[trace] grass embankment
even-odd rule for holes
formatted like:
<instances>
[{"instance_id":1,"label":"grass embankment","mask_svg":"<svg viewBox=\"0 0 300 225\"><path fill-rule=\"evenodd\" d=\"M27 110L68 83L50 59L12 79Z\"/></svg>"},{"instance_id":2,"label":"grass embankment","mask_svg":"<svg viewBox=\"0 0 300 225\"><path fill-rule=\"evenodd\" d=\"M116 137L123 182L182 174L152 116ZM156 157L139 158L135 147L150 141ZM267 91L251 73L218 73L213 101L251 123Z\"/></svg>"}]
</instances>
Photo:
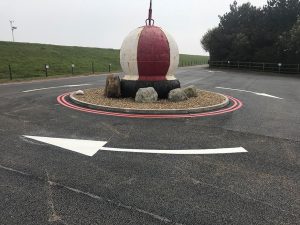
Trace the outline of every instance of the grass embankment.
<instances>
[{"instance_id":1,"label":"grass embankment","mask_svg":"<svg viewBox=\"0 0 300 225\"><path fill-rule=\"evenodd\" d=\"M18 79L44 77L46 76L45 69L45 64L49 65L48 76L67 75L72 75L72 69L71 65L74 63L75 67L73 71L74 75L90 74L94 73L108 72L108 65L112 64L111 71L121 71L121 68L119 60L119 50L111 49L91 48L85 47L76 47L27 43L16 43L0 41L0 79L10 79L9 68L9 64L11 67L13 79ZM209 57L205 56L181 55L180 58L180 66L197 65L206 63Z\"/></svg>"}]
</instances>

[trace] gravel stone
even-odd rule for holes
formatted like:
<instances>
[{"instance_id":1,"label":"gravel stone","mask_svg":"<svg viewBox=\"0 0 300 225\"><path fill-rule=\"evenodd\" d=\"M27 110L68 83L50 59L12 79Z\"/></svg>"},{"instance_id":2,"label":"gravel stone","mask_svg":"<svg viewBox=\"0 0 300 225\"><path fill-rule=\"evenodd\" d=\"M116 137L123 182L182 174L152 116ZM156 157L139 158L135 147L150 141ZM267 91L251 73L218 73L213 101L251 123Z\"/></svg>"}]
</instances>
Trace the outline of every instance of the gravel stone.
<instances>
[{"instance_id":1,"label":"gravel stone","mask_svg":"<svg viewBox=\"0 0 300 225\"><path fill-rule=\"evenodd\" d=\"M158 95L154 88L153 87L150 87L146 88L141 88L137 91L135 99L136 102L143 103L152 103L157 101L158 99Z\"/></svg>"},{"instance_id":2,"label":"gravel stone","mask_svg":"<svg viewBox=\"0 0 300 225\"><path fill-rule=\"evenodd\" d=\"M112 74L111 74L107 76L106 81L105 91L104 95L107 97L115 98L119 98L121 95L121 87L120 80L119 76L116 76Z\"/></svg>"},{"instance_id":3,"label":"gravel stone","mask_svg":"<svg viewBox=\"0 0 300 225\"><path fill-rule=\"evenodd\" d=\"M135 102L135 99L131 98L106 98L104 95L104 87L99 89L90 89L84 90L86 95L82 96L76 96L76 99L81 100L79 101L87 102L91 104L107 106L112 107L126 108L135 109L189 109L202 107L206 107L215 105L220 104L225 100L225 97L219 94L202 90L197 90L198 97L188 99L188 100L180 102L171 102L166 99L160 99L156 102L152 103L139 103Z\"/></svg>"},{"instance_id":4,"label":"gravel stone","mask_svg":"<svg viewBox=\"0 0 300 225\"><path fill-rule=\"evenodd\" d=\"M174 89L169 92L168 99L173 102L178 102L187 100L188 98L184 91L182 90L184 89L178 88L176 89Z\"/></svg>"},{"instance_id":5,"label":"gravel stone","mask_svg":"<svg viewBox=\"0 0 300 225\"><path fill-rule=\"evenodd\" d=\"M183 88L182 89L187 96L189 98L193 97L197 97L198 96L196 87L193 85Z\"/></svg>"},{"instance_id":6,"label":"gravel stone","mask_svg":"<svg viewBox=\"0 0 300 225\"><path fill-rule=\"evenodd\" d=\"M75 92L75 95L84 95L84 91L80 90L79 90Z\"/></svg>"}]
</instances>

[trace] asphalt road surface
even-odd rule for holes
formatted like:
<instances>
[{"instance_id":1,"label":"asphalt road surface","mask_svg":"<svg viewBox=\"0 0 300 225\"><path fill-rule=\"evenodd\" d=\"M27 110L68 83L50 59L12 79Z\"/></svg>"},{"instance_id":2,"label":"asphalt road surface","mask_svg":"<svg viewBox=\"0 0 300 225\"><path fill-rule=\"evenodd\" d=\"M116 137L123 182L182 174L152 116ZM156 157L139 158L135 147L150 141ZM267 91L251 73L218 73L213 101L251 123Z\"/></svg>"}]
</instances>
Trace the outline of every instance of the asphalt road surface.
<instances>
[{"instance_id":1,"label":"asphalt road surface","mask_svg":"<svg viewBox=\"0 0 300 225\"><path fill-rule=\"evenodd\" d=\"M181 119L140 119L106 116L87 113L70 109L58 104L56 97L64 93L80 89L103 86L105 82L105 75L78 77L22 83L16 83L0 85L0 225L63 224L71 225L88 224L213 224L300 224L300 77L286 75L245 72L212 70L202 67L179 68L177 75L183 86L193 84L200 88L218 92L238 98L244 105L240 110L216 116ZM41 142L26 138L22 135L59 138L101 141L107 142L106 147L133 149L181 150L192 149L213 149L243 147L248 153L197 155L176 155L99 151L91 157ZM275 97L259 95L255 93L264 93Z\"/></svg>"}]
</instances>

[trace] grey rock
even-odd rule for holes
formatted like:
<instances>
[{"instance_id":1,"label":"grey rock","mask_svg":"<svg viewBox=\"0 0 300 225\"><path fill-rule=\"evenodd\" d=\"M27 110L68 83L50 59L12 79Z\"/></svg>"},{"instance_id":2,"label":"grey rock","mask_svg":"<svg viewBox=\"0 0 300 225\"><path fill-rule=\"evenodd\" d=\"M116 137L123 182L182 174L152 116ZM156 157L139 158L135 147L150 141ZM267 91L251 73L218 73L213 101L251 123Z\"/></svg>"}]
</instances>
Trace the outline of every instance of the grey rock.
<instances>
[{"instance_id":1,"label":"grey rock","mask_svg":"<svg viewBox=\"0 0 300 225\"><path fill-rule=\"evenodd\" d=\"M178 102L187 100L188 98L184 91L182 90L184 89L178 88L173 90L172 90L169 92L168 99L173 102Z\"/></svg>"},{"instance_id":2,"label":"grey rock","mask_svg":"<svg viewBox=\"0 0 300 225\"><path fill-rule=\"evenodd\" d=\"M158 100L158 95L154 88L153 87L150 87L146 88L141 88L137 91L135 99L136 102L144 103L148 103L155 102Z\"/></svg>"},{"instance_id":3,"label":"grey rock","mask_svg":"<svg viewBox=\"0 0 300 225\"><path fill-rule=\"evenodd\" d=\"M188 98L195 97L199 96L198 95L196 87L193 85L183 88L184 93L186 94Z\"/></svg>"},{"instance_id":4,"label":"grey rock","mask_svg":"<svg viewBox=\"0 0 300 225\"><path fill-rule=\"evenodd\" d=\"M112 74L111 74L107 76L106 82L105 91L104 95L109 98L119 98L121 95L121 87L120 80L119 76L115 76Z\"/></svg>"},{"instance_id":5,"label":"grey rock","mask_svg":"<svg viewBox=\"0 0 300 225\"><path fill-rule=\"evenodd\" d=\"M79 90L75 92L75 95L84 95L84 91L80 90Z\"/></svg>"}]
</instances>

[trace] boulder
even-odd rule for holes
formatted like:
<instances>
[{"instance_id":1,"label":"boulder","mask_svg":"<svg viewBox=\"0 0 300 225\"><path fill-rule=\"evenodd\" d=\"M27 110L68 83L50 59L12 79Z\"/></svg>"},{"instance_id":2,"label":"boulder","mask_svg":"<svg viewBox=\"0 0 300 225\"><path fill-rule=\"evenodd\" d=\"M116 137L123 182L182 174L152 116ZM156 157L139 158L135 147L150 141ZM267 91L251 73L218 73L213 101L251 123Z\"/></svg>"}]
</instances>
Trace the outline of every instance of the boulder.
<instances>
[{"instance_id":1,"label":"boulder","mask_svg":"<svg viewBox=\"0 0 300 225\"><path fill-rule=\"evenodd\" d=\"M121 95L121 87L120 80L119 76L115 76L111 74L107 76L106 82L105 91L104 93L105 97L112 98L119 98Z\"/></svg>"},{"instance_id":2,"label":"boulder","mask_svg":"<svg viewBox=\"0 0 300 225\"><path fill-rule=\"evenodd\" d=\"M182 90L184 89L178 88L176 89L174 89L169 92L168 99L173 102L178 102L187 100L188 98L184 91Z\"/></svg>"},{"instance_id":3,"label":"boulder","mask_svg":"<svg viewBox=\"0 0 300 225\"><path fill-rule=\"evenodd\" d=\"M156 102L158 99L158 95L154 88L153 87L149 87L147 88L140 88L137 92L135 97L135 101L137 102L144 103L149 103Z\"/></svg>"},{"instance_id":4,"label":"boulder","mask_svg":"<svg viewBox=\"0 0 300 225\"><path fill-rule=\"evenodd\" d=\"M182 89L187 96L189 98L193 97L197 97L198 95L196 87L193 85L186 87Z\"/></svg>"},{"instance_id":5,"label":"boulder","mask_svg":"<svg viewBox=\"0 0 300 225\"><path fill-rule=\"evenodd\" d=\"M84 95L84 91L80 90L79 90L75 92L75 95Z\"/></svg>"}]
</instances>

